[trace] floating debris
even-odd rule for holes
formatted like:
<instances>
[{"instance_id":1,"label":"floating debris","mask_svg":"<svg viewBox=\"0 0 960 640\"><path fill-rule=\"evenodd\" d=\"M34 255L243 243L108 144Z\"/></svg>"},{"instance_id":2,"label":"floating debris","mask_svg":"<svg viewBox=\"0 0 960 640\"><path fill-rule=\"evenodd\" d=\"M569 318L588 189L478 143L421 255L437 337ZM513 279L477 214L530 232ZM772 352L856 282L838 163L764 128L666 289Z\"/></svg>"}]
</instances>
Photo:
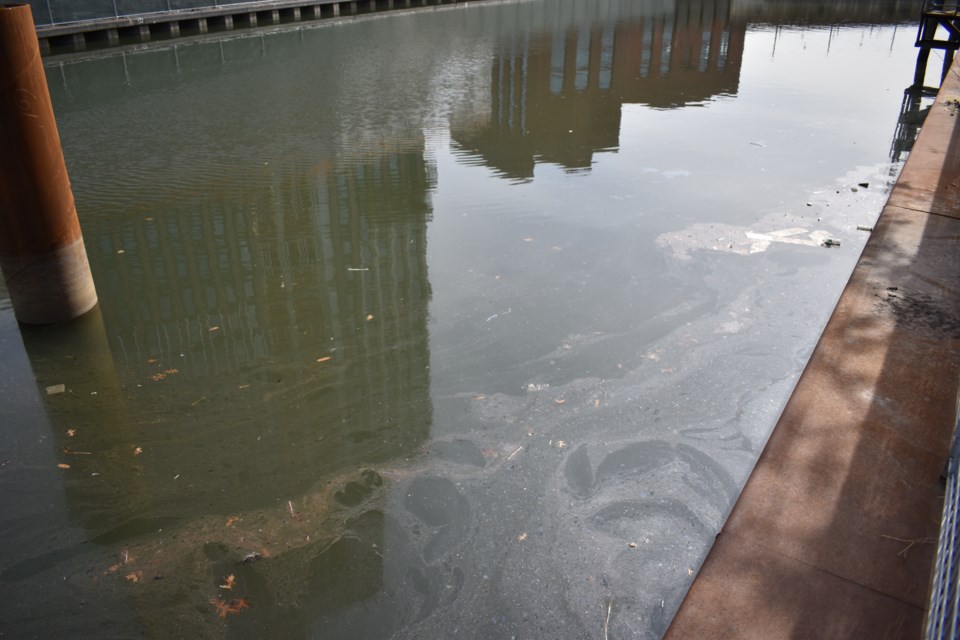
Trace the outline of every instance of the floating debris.
<instances>
[{"instance_id":1,"label":"floating debris","mask_svg":"<svg viewBox=\"0 0 960 640\"><path fill-rule=\"evenodd\" d=\"M612 608L612 600L608 601L606 616L604 624L604 640L608 640L609 636L608 637L609 624Z\"/></svg>"},{"instance_id":2,"label":"floating debris","mask_svg":"<svg viewBox=\"0 0 960 640\"><path fill-rule=\"evenodd\" d=\"M823 240L822 245L825 247L837 247L841 246L841 242L839 239L831 238L827 238Z\"/></svg>"},{"instance_id":3,"label":"floating debris","mask_svg":"<svg viewBox=\"0 0 960 640\"><path fill-rule=\"evenodd\" d=\"M228 614L239 614L243 609L250 608L251 606L250 602L245 598L234 599L229 602L226 602L217 598L211 598L210 601L216 609L219 617L226 618Z\"/></svg>"},{"instance_id":4,"label":"floating debris","mask_svg":"<svg viewBox=\"0 0 960 640\"><path fill-rule=\"evenodd\" d=\"M61 394L65 392L65 384L59 384L55 385L52 385L45 388L46 393L49 395Z\"/></svg>"}]
</instances>

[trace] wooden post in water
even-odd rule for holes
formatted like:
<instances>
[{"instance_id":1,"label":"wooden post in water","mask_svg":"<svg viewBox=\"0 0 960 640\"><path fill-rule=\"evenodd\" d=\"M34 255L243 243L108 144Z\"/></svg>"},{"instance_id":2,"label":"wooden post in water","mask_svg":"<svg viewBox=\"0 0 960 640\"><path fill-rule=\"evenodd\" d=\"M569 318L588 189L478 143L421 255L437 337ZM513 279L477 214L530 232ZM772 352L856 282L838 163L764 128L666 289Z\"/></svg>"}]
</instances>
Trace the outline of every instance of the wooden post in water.
<instances>
[{"instance_id":1,"label":"wooden post in water","mask_svg":"<svg viewBox=\"0 0 960 640\"><path fill-rule=\"evenodd\" d=\"M44 72L30 6L26 4L0 4L0 264L17 320L27 324L49 324L67 321L83 314L95 306L97 298L74 203Z\"/></svg>"}]
</instances>

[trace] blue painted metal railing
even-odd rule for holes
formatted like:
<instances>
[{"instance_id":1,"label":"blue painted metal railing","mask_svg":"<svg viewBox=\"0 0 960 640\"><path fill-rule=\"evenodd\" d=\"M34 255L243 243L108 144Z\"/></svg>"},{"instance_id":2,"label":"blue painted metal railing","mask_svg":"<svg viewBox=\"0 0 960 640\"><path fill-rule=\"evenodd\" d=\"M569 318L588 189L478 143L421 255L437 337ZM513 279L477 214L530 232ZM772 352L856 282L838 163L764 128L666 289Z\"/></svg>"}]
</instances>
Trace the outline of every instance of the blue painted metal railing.
<instances>
[{"instance_id":1,"label":"blue painted metal railing","mask_svg":"<svg viewBox=\"0 0 960 640\"><path fill-rule=\"evenodd\" d=\"M926 640L958 640L960 636L960 426L955 432L947 468L943 515L937 551L937 559L931 593L925 636Z\"/></svg>"}]
</instances>

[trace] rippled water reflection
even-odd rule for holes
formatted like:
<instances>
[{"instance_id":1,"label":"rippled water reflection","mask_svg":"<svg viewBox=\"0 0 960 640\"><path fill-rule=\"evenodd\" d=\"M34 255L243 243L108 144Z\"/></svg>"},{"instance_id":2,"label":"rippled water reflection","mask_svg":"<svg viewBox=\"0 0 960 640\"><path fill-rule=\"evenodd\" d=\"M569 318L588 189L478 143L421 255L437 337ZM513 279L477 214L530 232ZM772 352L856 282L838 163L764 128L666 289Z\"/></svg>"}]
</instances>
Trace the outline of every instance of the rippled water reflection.
<instances>
[{"instance_id":1,"label":"rippled water reflection","mask_svg":"<svg viewBox=\"0 0 960 640\"><path fill-rule=\"evenodd\" d=\"M128 51L49 60L48 76L101 303L95 312L68 327L17 328L6 298L0 296L0 478L6 509L0 519L1 629L15 637L563 638L660 636L754 462L866 238L856 225L873 223L914 132L902 90L912 81L912 5L848 1L810 19L801 3L540 0L520 3L488 3L246 32ZM843 240L839 250L818 246L824 236Z\"/></svg>"}]
</instances>

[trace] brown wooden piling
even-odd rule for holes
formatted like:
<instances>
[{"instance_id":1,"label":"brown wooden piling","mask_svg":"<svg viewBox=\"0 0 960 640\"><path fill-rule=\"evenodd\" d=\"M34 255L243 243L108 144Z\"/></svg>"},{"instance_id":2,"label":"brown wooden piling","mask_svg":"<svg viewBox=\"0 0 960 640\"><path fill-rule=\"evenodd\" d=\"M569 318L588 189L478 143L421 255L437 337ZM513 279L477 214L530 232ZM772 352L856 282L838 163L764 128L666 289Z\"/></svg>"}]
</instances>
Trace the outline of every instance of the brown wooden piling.
<instances>
[{"instance_id":1,"label":"brown wooden piling","mask_svg":"<svg viewBox=\"0 0 960 640\"><path fill-rule=\"evenodd\" d=\"M0 4L0 264L17 320L29 324L49 324L70 320L92 309L97 300L63 156L30 7L26 4Z\"/></svg>"}]
</instances>

